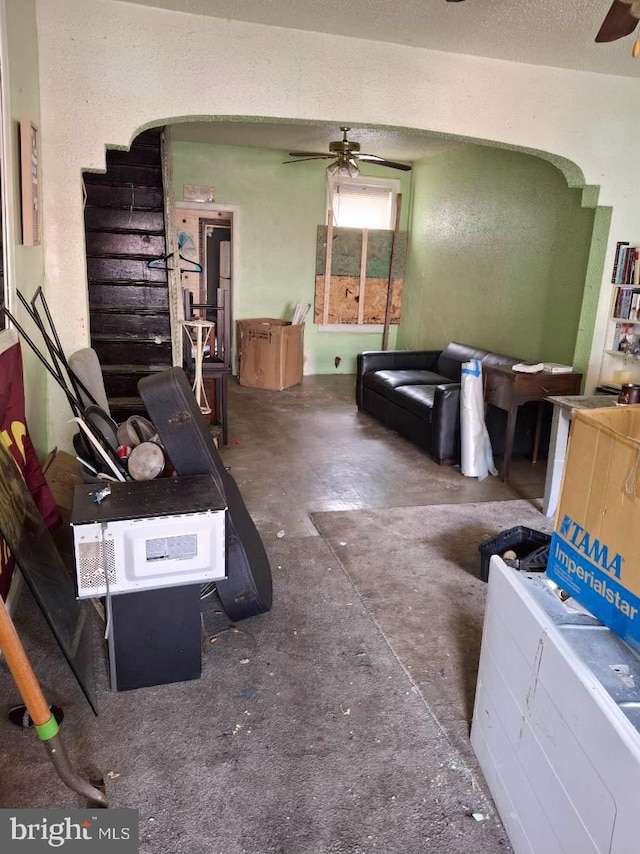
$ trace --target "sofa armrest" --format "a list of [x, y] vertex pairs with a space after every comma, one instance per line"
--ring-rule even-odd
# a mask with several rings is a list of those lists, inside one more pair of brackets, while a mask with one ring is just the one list
[[386, 351], [365, 351], [357, 355], [356, 396], [356, 403], [361, 409], [363, 380], [364, 374], [371, 371], [386, 370], [434, 370], [441, 350], [418, 351], [404, 350], [390, 350]]
[[460, 426], [460, 403], [461, 385], [456, 383], [436, 385], [431, 424], [431, 455], [438, 464], [456, 462], [460, 460], [461, 449]]

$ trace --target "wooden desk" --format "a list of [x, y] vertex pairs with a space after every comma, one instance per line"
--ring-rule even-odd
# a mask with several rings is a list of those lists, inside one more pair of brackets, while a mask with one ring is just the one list
[[538, 411], [532, 460], [535, 464], [537, 460], [543, 407], [545, 398], [551, 395], [570, 395], [579, 393], [582, 374], [573, 372], [553, 374], [548, 372], [524, 373], [513, 371], [510, 365], [491, 366], [483, 365], [485, 404], [492, 405], [504, 410], [508, 413], [505, 441], [505, 446], [501, 477], [507, 483], [513, 445], [518, 407], [533, 400], [538, 402]]

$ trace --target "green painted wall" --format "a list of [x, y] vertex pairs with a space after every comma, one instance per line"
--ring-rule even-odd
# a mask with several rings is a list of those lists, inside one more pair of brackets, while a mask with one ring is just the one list
[[610, 231], [612, 208], [607, 206], [597, 206], [594, 211], [593, 239], [591, 245], [585, 281], [585, 288], [579, 325], [574, 361], [574, 368], [585, 374], [588, 369], [604, 267], [608, 239]]
[[594, 210], [581, 207], [582, 189], [569, 189], [561, 172], [545, 160], [508, 150], [469, 145], [425, 159], [413, 167], [413, 199], [403, 314], [397, 340], [399, 348], [437, 348], [454, 339], [534, 361], [543, 360], [573, 363], [594, 224]]
[[[177, 201], [183, 200], [183, 184], [201, 184], [215, 186], [215, 204], [239, 205], [241, 209], [239, 300], [237, 319], [261, 316], [290, 319], [296, 302], [312, 303], [305, 327], [305, 374], [355, 373], [355, 361], [358, 351], [381, 348], [382, 333], [319, 332], [313, 320], [317, 226], [325, 221], [325, 162], [305, 162], [283, 165], [286, 153], [247, 147], [210, 145], [175, 141], [172, 145], [174, 182]], [[362, 173], [401, 178], [403, 198], [409, 197], [410, 176], [364, 167]], [[407, 222], [407, 205], [403, 205], [403, 228]], [[340, 358], [339, 368], [335, 367], [336, 356]], [[391, 345], [396, 337], [392, 328]]]

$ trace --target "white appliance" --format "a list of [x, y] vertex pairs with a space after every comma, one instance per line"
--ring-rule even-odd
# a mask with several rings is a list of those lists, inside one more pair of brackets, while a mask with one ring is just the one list
[[73, 535], [78, 598], [92, 598], [115, 594], [215, 581], [225, 577], [225, 534], [226, 506], [211, 475], [164, 478], [149, 481], [110, 483], [110, 493], [97, 502], [103, 483], [76, 486], [71, 520]]
[[623, 854], [640, 850], [640, 832], [638, 824], [638, 793], [640, 789], [640, 660], [618, 637], [588, 613], [576, 611], [557, 597], [539, 574], [520, 573], [508, 568], [499, 557], [492, 558], [471, 737], [471, 742], [516, 854]]
[[219, 248], [220, 253], [219, 258], [219, 277], [227, 280], [231, 278], [231, 241], [220, 241]]

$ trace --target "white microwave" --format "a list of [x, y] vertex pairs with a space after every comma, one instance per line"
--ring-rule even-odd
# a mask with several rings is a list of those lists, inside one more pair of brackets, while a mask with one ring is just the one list
[[213, 479], [209, 475], [138, 482], [112, 483], [110, 494], [97, 504], [94, 497], [103, 484], [76, 486], [71, 522], [73, 535], [77, 598], [93, 598], [107, 595], [214, 581], [225, 578], [225, 541], [226, 507]]

